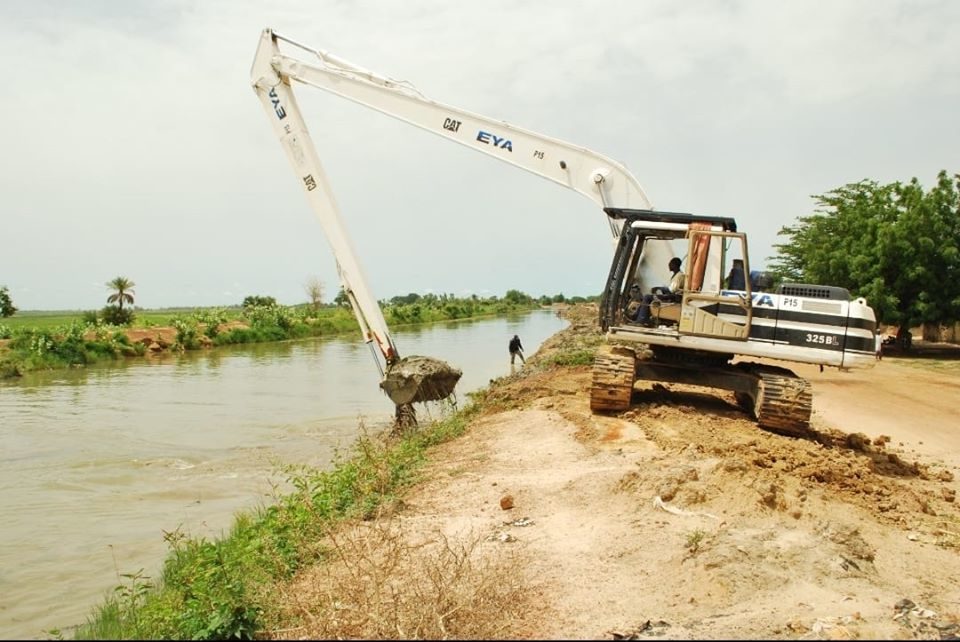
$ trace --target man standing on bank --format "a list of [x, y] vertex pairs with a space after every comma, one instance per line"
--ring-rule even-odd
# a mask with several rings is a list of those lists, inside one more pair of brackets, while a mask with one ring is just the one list
[[511, 365], [514, 365], [515, 359], [518, 355], [522, 363], [526, 363], [522, 353], [523, 349], [521, 342], [518, 335], [514, 335], [509, 344], [510, 361]]

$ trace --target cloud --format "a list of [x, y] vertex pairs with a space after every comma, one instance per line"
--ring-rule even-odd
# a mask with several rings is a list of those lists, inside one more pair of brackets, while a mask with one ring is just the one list
[[[750, 237], [754, 264], [771, 254], [778, 228], [809, 212], [813, 195], [862, 178], [931, 181], [939, 169], [953, 170], [960, 136], [953, 122], [960, 107], [960, 43], [950, 31], [960, 20], [960, 5], [948, 2], [654, 2], [556, 3], [340, 2], [286, 1], [271, 3], [211, 0], [172, 2], [7, 3], [0, 6], [0, 54], [9, 62], [5, 80], [11, 92], [0, 119], [0, 189], [4, 195], [3, 228], [11, 242], [0, 255], [0, 281], [18, 293], [18, 308], [99, 308], [102, 296], [83, 287], [124, 272], [138, 283], [138, 306], [225, 305], [256, 292], [299, 303], [305, 276], [316, 273], [332, 293], [340, 286], [329, 246], [293, 178], [248, 81], [258, 35], [264, 26], [418, 87], [426, 96], [596, 150], [628, 165], [658, 208], [734, 216]], [[533, 295], [598, 293], [609, 267], [609, 237], [601, 212], [580, 196], [323, 92], [302, 88], [297, 94], [374, 294], [380, 299], [428, 286], [434, 292], [523, 290]]]

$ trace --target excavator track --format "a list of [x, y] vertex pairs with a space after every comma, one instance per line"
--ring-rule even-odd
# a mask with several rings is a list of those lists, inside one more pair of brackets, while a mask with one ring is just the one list
[[[753, 402], [752, 413], [761, 427], [779, 433], [799, 437], [807, 436], [812, 432], [809, 425], [812, 409], [812, 394], [810, 382], [793, 374], [757, 372], [758, 380]], [[738, 400], [742, 405], [746, 400], [738, 396]]]
[[636, 355], [633, 349], [618, 346], [597, 355], [594, 362], [590, 402], [591, 410], [596, 411], [619, 412], [629, 409], [635, 379]]

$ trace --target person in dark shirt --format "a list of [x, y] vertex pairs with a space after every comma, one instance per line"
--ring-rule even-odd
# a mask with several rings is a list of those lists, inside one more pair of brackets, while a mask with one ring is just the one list
[[523, 349], [521, 342], [518, 335], [514, 335], [510, 341], [508, 346], [510, 355], [510, 359], [511, 365], [513, 365], [517, 356], [520, 358], [522, 363], [526, 363], [522, 353]]
[[746, 285], [743, 263], [743, 259], [734, 259], [733, 263], [725, 283], [725, 289], [738, 290], [738, 291], [745, 290], [745, 283]]

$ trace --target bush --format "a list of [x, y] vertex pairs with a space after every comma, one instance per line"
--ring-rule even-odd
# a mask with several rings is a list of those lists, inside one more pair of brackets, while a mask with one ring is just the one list
[[197, 319], [180, 316], [171, 319], [171, 325], [177, 330], [175, 342], [177, 346], [184, 350], [191, 350], [199, 348], [199, 331]]
[[194, 317], [198, 323], [205, 325], [204, 333], [209, 339], [214, 339], [219, 332], [219, 326], [228, 321], [228, 316], [225, 310], [221, 308], [209, 309], [198, 310], [194, 312]]
[[104, 323], [120, 326], [128, 326], [133, 322], [135, 315], [132, 309], [128, 308], [120, 308], [117, 306], [106, 306], [101, 311], [101, 317]]
[[525, 293], [514, 289], [511, 289], [506, 292], [504, 299], [506, 302], [514, 304], [528, 304], [532, 302], [533, 298]]

